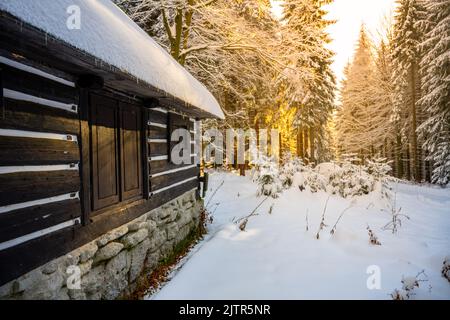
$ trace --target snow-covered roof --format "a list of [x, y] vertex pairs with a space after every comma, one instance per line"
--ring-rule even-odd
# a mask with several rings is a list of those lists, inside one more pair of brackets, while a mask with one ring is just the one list
[[[24, 0], [14, 0], [10, 1], [0, 1], [0, 9], [37, 28], [121, 70], [185, 102], [219, 118], [223, 119], [224, 115], [217, 101], [204, 85], [197, 80], [179, 64], [161, 47], [110, 0], [40, 0], [36, 1]], [[71, 29], [67, 27], [68, 20], [71, 15], [74, 5], [80, 7], [80, 29]]]

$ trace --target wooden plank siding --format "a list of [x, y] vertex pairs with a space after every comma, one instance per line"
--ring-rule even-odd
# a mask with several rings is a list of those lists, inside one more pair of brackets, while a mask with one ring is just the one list
[[62, 171], [23, 172], [4, 174], [0, 174], [0, 206], [4, 206], [31, 201], [37, 200], [70, 193], [78, 192], [79, 190], [80, 183], [78, 170], [66, 170]]
[[[80, 161], [79, 141], [80, 137], [80, 122], [77, 107], [79, 100], [79, 91], [67, 80], [59, 80], [60, 74], [47, 74], [51, 69], [42, 67], [42, 71], [33, 68], [39, 68], [38, 64], [31, 66], [30, 61], [18, 56], [7, 55], [1, 60], [10, 64], [0, 63], [3, 81], [0, 91], [9, 93], [3, 100], [2, 116], [0, 121], [0, 257], [2, 272], [0, 279], [1, 284], [56, 257], [52, 249], [59, 241], [72, 241], [74, 226], [65, 227], [81, 217], [81, 209], [79, 196], [80, 186], [80, 174], [78, 168]], [[44, 239], [53, 239], [44, 247], [39, 245]], [[12, 260], [4, 259], [2, 255], [10, 255]], [[57, 106], [70, 106], [65, 110]], [[41, 261], [33, 265], [32, 261]], [[27, 60], [27, 65], [20, 64]]]
[[3, 70], [3, 87], [15, 91], [24, 93], [30, 95], [49, 100], [53, 100], [68, 104], [72, 104], [78, 101], [78, 90], [74, 88], [57, 82], [37, 75], [17, 69], [0, 63], [0, 65]]
[[[172, 145], [171, 138], [171, 134], [174, 129], [185, 128], [191, 132], [194, 128], [193, 122], [189, 118], [170, 112], [164, 112], [153, 110], [149, 111], [148, 128], [149, 163], [150, 183], [150, 193], [153, 197], [159, 190], [172, 187], [170, 186], [178, 187], [179, 183], [198, 176], [200, 172], [197, 166], [193, 167], [195, 158], [191, 156], [191, 163], [178, 165], [171, 163], [169, 154]], [[195, 149], [194, 144], [191, 144], [191, 154], [193, 154]], [[191, 141], [194, 141], [194, 134], [190, 133], [191, 137]], [[158, 159], [162, 156], [167, 156], [167, 159]], [[185, 183], [190, 184], [194, 180], [190, 180]]]
[[167, 125], [168, 121], [168, 114], [170, 113], [166, 113], [158, 111], [152, 110], [150, 109], [149, 113], [148, 114], [150, 123], [151, 122], [166, 125]]
[[120, 215], [112, 211], [106, 214], [95, 217], [91, 223], [85, 226], [76, 225], [30, 241], [12, 248], [0, 251], [0, 285], [5, 283], [10, 280], [14, 279], [40, 265], [54, 258], [69, 252], [89, 242], [107, 232], [141, 216], [144, 213], [152, 210], [189, 191], [198, 188], [198, 181], [194, 180], [152, 196], [149, 201], [142, 200], [123, 208]]
[[48, 165], [78, 163], [80, 158], [79, 153], [79, 147], [77, 142], [60, 140], [19, 137], [0, 136], [0, 164], [3, 166], [15, 166], [38, 165]]
[[[167, 139], [165, 139], [165, 142], [150, 142], [149, 145], [150, 152], [149, 157], [154, 157], [164, 155], [168, 155], [169, 151], [169, 144]], [[193, 154], [195, 150], [195, 146], [191, 143], [191, 154]], [[195, 141], [193, 137], [191, 137], [191, 141]]]
[[14, 100], [6, 98], [4, 100], [4, 106], [3, 117], [0, 117], [0, 128], [9, 129], [27, 130], [31, 131], [56, 133], [65, 134], [69, 133], [70, 134], [78, 135], [80, 130], [78, 115], [74, 113], [40, 105], [30, 102]]
[[190, 178], [195, 177], [199, 175], [199, 168], [196, 166], [192, 168], [187, 167], [190, 169], [175, 172], [151, 178], [151, 185], [152, 187], [151, 191], [153, 192], [168, 186], [172, 185]]
[[6, 213], [0, 214], [0, 242], [1, 242], [17, 238], [25, 234], [28, 234], [81, 216], [80, 199], [68, 199], [70, 200], [61, 201], [53, 203], [49, 203], [11, 211]]
[[[80, 89], [53, 79], [0, 63], [0, 92], [6, 89], [48, 100], [77, 106], [77, 110], [64, 110], [34, 101], [26, 101], [9, 97], [3, 99], [0, 124], [0, 286], [57, 257], [67, 253], [187, 192], [198, 188], [199, 168], [191, 164], [175, 165], [168, 160], [148, 161], [151, 156], [167, 156], [169, 152], [172, 113], [143, 108], [144, 102], [131, 95], [129, 100], [119, 98], [127, 95], [123, 90], [117, 91], [117, 96], [112, 97], [109, 93], [115, 93], [114, 87], [105, 88], [105, 95], [117, 101], [117, 111], [120, 130], [113, 133], [117, 145], [111, 155], [123, 166], [114, 168], [117, 193], [121, 195], [121, 199], [104, 208], [97, 215], [93, 211], [93, 185], [96, 181], [92, 173], [94, 169], [92, 143], [96, 138], [91, 126], [93, 121], [90, 97], [93, 92], [88, 89]], [[71, 82], [76, 77], [51, 67], [51, 60], [45, 66], [21, 56], [10, 54], [6, 57], [20, 62]], [[193, 130], [193, 124], [188, 117], [176, 116], [178, 125], [186, 126], [189, 130]], [[97, 117], [105, 122], [105, 112], [99, 112]], [[0, 50], [0, 55], [5, 56], [6, 47]], [[136, 143], [123, 145], [123, 141], [132, 141]], [[43, 230], [50, 230], [48, 234], [39, 234]], [[65, 222], [75, 222], [68, 228]], [[14, 243], [19, 237], [25, 241]], [[60, 229], [51, 229], [61, 225]], [[23, 49], [29, 45], [24, 43]]]
[[148, 136], [152, 139], [167, 139], [168, 135], [167, 132], [167, 128], [163, 128], [154, 126], [149, 126], [148, 130]]

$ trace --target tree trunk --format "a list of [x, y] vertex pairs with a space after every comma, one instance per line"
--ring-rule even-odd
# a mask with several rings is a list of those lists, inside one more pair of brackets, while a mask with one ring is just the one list
[[303, 144], [304, 146], [303, 139], [303, 133], [302, 129], [298, 128], [297, 135], [297, 156], [302, 159], [304, 159], [304, 149]]
[[[425, 165], [425, 180], [430, 183], [431, 183], [432, 169], [432, 165], [431, 161], [427, 160], [424, 161]], [[427, 150], [425, 153], [425, 157], [428, 157], [429, 154]]]
[[308, 129], [305, 129], [303, 132], [304, 139], [303, 150], [305, 151], [303, 151], [305, 162], [307, 165], [310, 161], [310, 158], [308, 150], [309, 140]]
[[405, 163], [406, 167], [406, 178], [407, 180], [411, 180], [411, 156], [410, 145], [407, 145], [406, 152], [406, 159]]
[[398, 165], [396, 161], [395, 149], [395, 145], [394, 141], [389, 141], [389, 157], [392, 162], [392, 174], [393, 176], [398, 178]]
[[421, 181], [421, 173], [419, 161], [417, 137], [417, 97], [416, 93], [417, 87], [417, 67], [414, 62], [411, 67], [411, 102], [410, 109], [412, 116], [411, 133], [412, 137], [411, 146], [411, 159], [412, 161], [411, 165], [412, 169], [410, 173], [413, 177], [415, 181]]
[[400, 179], [404, 177], [404, 173], [403, 156], [401, 143], [401, 139], [400, 135], [397, 135], [396, 143], [395, 154], [397, 169], [397, 178], [401, 178]]
[[[183, 34], [183, 48], [185, 51], [188, 47], [188, 42], [190, 30], [190, 27], [192, 23], [193, 11], [193, 9], [190, 9], [186, 11], [185, 18], [185, 24]], [[179, 60], [179, 63], [184, 66], [186, 61], [186, 55], [182, 55]], [[188, 3], [191, 8], [194, 6], [194, 0], [188, 0]]]
[[315, 137], [315, 133], [313, 128], [311, 126], [310, 131], [309, 137], [310, 139], [310, 156], [311, 162], [315, 163], [315, 140], [314, 142]]
[[176, 33], [171, 48], [171, 54], [176, 61], [180, 62], [180, 56], [182, 35], [183, 29], [183, 10], [181, 9], [177, 9], [177, 13], [175, 17], [175, 31]]
[[245, 176], [245, 172], [246, 166], [245, 164], [239, 164], [239, 168], [240, 176]]
[[283, 147], [282, 134], [283, 133], [279, 132], [279, 151], [278, 149], [279, 153], [279, 162], [280, 164], [283, 158]]

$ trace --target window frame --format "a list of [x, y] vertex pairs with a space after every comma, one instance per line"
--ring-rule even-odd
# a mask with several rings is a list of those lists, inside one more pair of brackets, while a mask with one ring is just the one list
[[[145, 113], [145, 107], [134, 101], [122, 99], [103, 91], [101, 92], [89, 92], [88, 96], [89, 136], [89, 157], [90, 166], [89, 170], [90, 180], [88, 184], [90, 191], [89, 208], [89, 212], [88, 216], [91, 218], [112, 211], [122, 208], [134, 202], [141, 201], [147, 198], [145, 195], [145, 186], [146, 180], [144, 167], [147, 163], [144, 162], [144, 157], [146, 138], [146, 128], [144, 125]], [[98, 201], [98, 186], [94, 185], [98, 182], [98, 173], [96, 170], [97, 165], [94, 161], [97, 155], [94, 150], [95, 144], [94, 134], [95, 120], [93, 116], [93, 111], [96, 107], [93, 104], [94, 96], [103, 99], [112, 101], [115, 114], [115, 140], [116, 144], [115, 151], [115, 156], [117, 160], [117, 190], [118, 198], [116, 202], [101, 206], [95, 205]], [[125, 183], [124, 165], [125, 161], [123, 151], [124, 148], [123, 143], [124, 139], [123, 134], [125, 132], [123, 120], [123, 110], [128, 111], [126, 107], [133, 107], [138, 112], [136, 124], [138, 135], [136, 160], [138, 164], [137, 170], [139, 177], [139, 182], [138, 191], [134, 190], [127, 197], [124, 185]]]

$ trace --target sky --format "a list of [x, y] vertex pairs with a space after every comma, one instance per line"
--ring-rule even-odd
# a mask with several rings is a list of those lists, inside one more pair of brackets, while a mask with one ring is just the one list
[[[357, 40], [361, 24], [364, 23], [367, 29], [372, 36], [377, 36], [380, 25], [383, 18], [386, 14], [391, 14], [395, 7], [395, 0], [336, 0], [325, 8], [330, 12], [326, 18], [336, 20], [338, 22], [328, 28], [328, 32], [333, 40], [329, 47], [336, 53], [335, 60], [332, 66], [338, 80], [342, 80], [344, 68], [348, 61], [352, 58]], [[282, 10], [280, 6], [281, 1], [271, 0], [274, 14], [278, 17], [282, 15]]]

